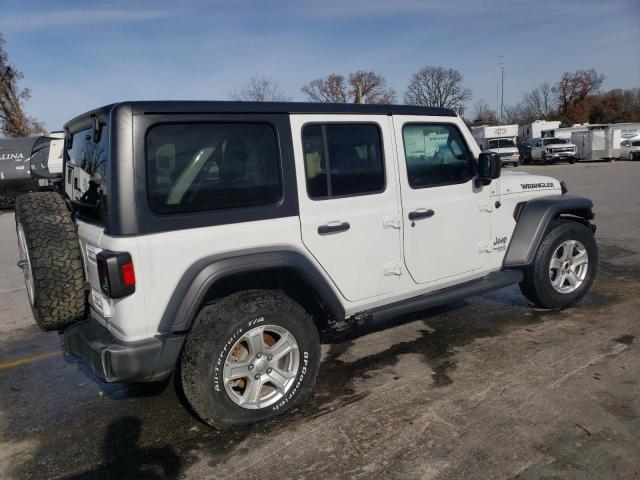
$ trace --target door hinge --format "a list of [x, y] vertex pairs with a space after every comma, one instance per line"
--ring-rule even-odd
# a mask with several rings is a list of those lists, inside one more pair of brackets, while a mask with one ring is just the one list
[[400, 262], [396, 261], [383, 265], [383, 272], [384, 276], [402, 275], [402, 266]]
[[390, 217], [385, 217], [383, 220], [383, 227], [386, 228], [400, 229], [401, 227], [401, 221], [399, 216], [392, 216]]
[[478, 246], [478, 251], [481, 253], [489, 253], [492, 251], [491, 246], [491, 242], [489, 241], [481, 241]]
[[491, 204], [489, 203], [484, 203], [479, 205], [479, 210], [481, 211], [492, 212], [493, 210], [493, 208]]

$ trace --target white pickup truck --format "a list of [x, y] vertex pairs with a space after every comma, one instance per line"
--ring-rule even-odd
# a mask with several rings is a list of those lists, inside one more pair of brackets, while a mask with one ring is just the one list
[[569, 164], [575, 164], [577, 157], [577, 146], [565, 138], [547, 137], [549, 138], [536, 138], [532, 144], [531, 151], [531, 158], [533, 162], [550, 163], [567, 160]]

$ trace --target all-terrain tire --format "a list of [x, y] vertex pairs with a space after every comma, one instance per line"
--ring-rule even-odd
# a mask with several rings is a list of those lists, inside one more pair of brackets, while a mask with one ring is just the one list
[[30, 304], [37, 325], [44, 331], [59, 330], [85, 317], [87, 309], [86, 295], [84, 287], [84, 273], [79, 244], [74, 222], [65, 201], [59, 193], [50, 191], [21, 194], [16, 200], [16, 228], [20, 249], [24, 248], [25, 255], [21, 252], [21, 267], [30, 271], [32, 285], [30, 290], [28, 276], [25, 275]]
[[[180, 371], [183, 393], [194, 411], [204, 422], [216, 428], [223, 429], [236, 425], [254, 423], [282, 414], [307, 397], [313, 389], [320, 362], [320, 343], [317, 328], [309, 314], [299, 305], [282, 292], [267, 290], [246, 290], [231, 295], [203, 308], [196, 319], [193, 327], [188, 335], [180, 363]], [[223, 371], [226, 360], [243, 336], [254, 331], [257, 326], [286, 329], [297, 342], [299, 363], [297, 370], [291, 374], [293, 380], [282, 398], [262, 408], [246, 408], [233, 401], [226, 390]]]
[[[532, 265], [524, 271], [524, 278], [520, 285], [520, 289], [526, 298], [539, 307], [549, 309], [561, 309], [572, 305], [579, 301], [589, 290], [596, 276], [598, 260], [598, 250], [592, 231], [582, 223], [572, 220], [558, 219], [551, 224], [537, 251]], [[577, 240], [585, 247], [588, 260], [586, 275], [579, 287], [574, 291], [567, 293], [562, 293], [555, 289], [550, 278], [550, 265], [552, 257], [560, 245], [569, 240]]]

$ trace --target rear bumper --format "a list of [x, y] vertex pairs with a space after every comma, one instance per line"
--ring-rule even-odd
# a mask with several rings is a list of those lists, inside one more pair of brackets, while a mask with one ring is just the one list
[[95, 375], [105, 382], [142, 382], [159, 381], [169, 376], [176, 364], [186, 337], [182, 334], [157, 335], [148, 339], [132, 342], [123, 342], [112, 335], [108, 330], [93, 319], [89, 319], [68, 327], [61, 335], [65, 351], [81, 359], [88, 365]]

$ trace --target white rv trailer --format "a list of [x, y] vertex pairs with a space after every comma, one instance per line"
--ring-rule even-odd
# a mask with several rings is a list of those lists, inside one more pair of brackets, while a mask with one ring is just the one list
[[621, 157], [621, 143], [626, 140], [631, 140], [640, 139], [640, 123], [620, 123], [618, 124], [607, 124], [589, 125], [588, 130], [573, 132], [571, 137], [572, 141], [577, 147], [578, 157], [582, 160], [586, 161], [603, 160], [610, 160]]
[[518, 124], [509, 125], [489, 126], [485, 125], [471, 128], [472, 134], [480, 147], [484, 151], [489, 151], [497, 153], [500, 157], [503, 163], [509, 163], [517, 166], [519, 162], [519, 152], [516, 143], [518, 132]]
[[62, 173], [64, 138], [64, 132], [54, 132], [47, 136], [40, 136], [0, 139], [0, 207], [12, 207], [17, 196], [27, 192], [50, 189], [60, 180]]
[[537, 120], [529, 124], [521, 125], [518, 130], [518, 143], [521, 144], [531, 145], [532, 141], [536, 138], [542, 137], [542, 131], [555, 129], [560, 127], [561, 121], [553, 121]]
[[542, 137], [550, 137], [570, 139], [573, 132], [586, 131], [589, 129], [589, 124], [576, 124], [570, 127], [561, 127], [542, 131]]

